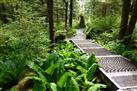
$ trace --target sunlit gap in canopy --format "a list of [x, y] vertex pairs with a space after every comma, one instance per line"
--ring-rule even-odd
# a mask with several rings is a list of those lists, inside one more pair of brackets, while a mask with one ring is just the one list
[[83, 14], [84, 12], [84, 1], [86, 0], [79, 0], [80, 8], [80, 13]]

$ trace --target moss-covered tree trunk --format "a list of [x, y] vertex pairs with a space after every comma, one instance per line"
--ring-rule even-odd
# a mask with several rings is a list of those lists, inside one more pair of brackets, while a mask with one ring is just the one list
[[72, 27], [72, 23], [73, 13], [73, 0], [70, 0], [70, 12], [69, 23], [70, 27]]
[[122, 0], [123, 4], [122, 7], [122, 11], [121, 22], [121, 26], [119, 34], [119, 39], [121, 39], [121, 41], [124, 37], [127, 29], [128, 24], [128, 20], [129, 16], [130, 6], [131, 0]]
[[85, 28], [86, 26], [85, 25], [85, 21], [84, 16], [80, 15], [80, 19], [79, 28]]
[[68, 15], [68, 1], [66, 1], [65, 4], [65, 28], [67, 28]]
[[134, 29], [136, 24], [137, 18], [137, 0], [136, 0], [134, 4], [134, 8], [133, 8], [131, 16], [128, 27], [127, 26], [127, 30], [125, 36], [125, 43], [129, 43], [129, 42], [131, 39], [133, 32]]
[[0, 19], [3, 23], [7, 23], [8, 22], [7, 17], [5, 4], [4, 3], [0, 3]]
[[49, 25], [49, 36], [50, 40], [51, 48], [53, 48], [55, 44], [55, 36], [54, 23], [53, 9], [53, 0], [47, 0], [47, 7], [48, 11]]

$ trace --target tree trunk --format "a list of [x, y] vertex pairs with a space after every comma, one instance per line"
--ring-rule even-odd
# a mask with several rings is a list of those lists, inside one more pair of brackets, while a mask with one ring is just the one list
[[66, 6], [65, 13], [65, 28], [67, 28], [68, 15], [68, 2], [65, 2], [65, 8]]
[[50, 40], [51, 48], [53, 48], [55, 44], [55, 35], [54, 26], [54, 22], [53, 9], [53, 0], [47, 0], [47, 7], [48, 11], [49, 25], [49, 36]]
[[136, 24], [137, 18], [137, 0], [135, 2], [135, 3], [132, 13], [131, 18], [129, 24], [127, 28], [125, 39], [125, 43], [129, 43], [131, 39], [133, 32], [134, 29]]
[[92, 0], [92, 11], [91, 11], [93, 14], [94, 16], [95, 12], [96, 0]]
[[3, 23], [7, 23], [8, 21], [8, 19], [6, 18], [8, 18], [6, 14], [7, 12], [6, 13], [6, 8], [4, 3], [1, 3], [0, 6], [0, 19]]
[[73, 13], [73, 0], [70, 0], [70, 18], [69, 19], [70, 27], [72, 27], [72, 23]]
[[123, 0], [122, 14], [121, 21], [121, 28], [119, 34], [119, 39], [123, 39], [125, 35], [126, 29], [127, 31], [128, 21], [130, 8], [131, 0]]
[[107, 3], [104, 2], [102, 6], [102, 16], [106, 16], [107, 14]]

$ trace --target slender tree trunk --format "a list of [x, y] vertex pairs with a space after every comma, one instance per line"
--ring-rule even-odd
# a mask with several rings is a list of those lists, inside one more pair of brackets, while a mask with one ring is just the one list
[[0, 6], [0, 19], [3, 23], [7, 23], [8, 21], [6, 13], [6, 8], [4, 3], [1, 3]]
[[121, 28], [119, 34], [119, 39], [123, 39], [125, 35], [126, 29], [127, 31], [128, 21], [130, 8], [131, 0], [123, 0], [122, 14], [121, 21]]
[[105, 3], [103, 3], [102, 8], [102, 16], [106, 16], [107, 12], [107, 4]]
[[90, 11], [94, 14], [93, 15], [95, 14], [95, 10], [96, 0], [92, 0], [92, 11]]
[[49, 36], [50, 40], [51, 48], [53, 48], [55, 43], [55, 35], [54, 26], [54, 22], [53, 9], [53, 0], [47, 0], [47, 7], [48, 11], [49, 25]]
[[68, 2], [65, 2], [65, 8], [66, 6], [65, 13], [65, 28], [67, 28], [68, 15]]
[[69, 19], [70, 27], [72, 27], [72, 23], [73, 13], [73, 0], [70, 0], [70, 18]]
[[136, 24], [137, 18], [137, 0], [135, 2], [135, 3], [132, 13], [131, 18], [129, 24], [127, 28], [125, 39], [125, 43], [129, 43], [131, 39], [133, 32], [134, 29]]

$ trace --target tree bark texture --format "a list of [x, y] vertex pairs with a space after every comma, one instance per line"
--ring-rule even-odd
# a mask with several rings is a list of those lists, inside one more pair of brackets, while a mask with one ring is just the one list
[[70, 27], [72, 27], [72, 23], [73, 13], [73, 0], [70, 0], [70, 15], [69, 19]]
[[67, 28], [68, 15], [68, 2], [65, 2], [65, 8], [66, 6], [65, 13], [65, 28]]
[[48, 11], [49, 25], [49, 35], [51, 47], [54, 47], [55, 39], [55, 35], [54, 26], [54, 22], [53, 9], [53, 0], [47, 0], [47, 7]]
[[134, 6], [131, 16], [131, 18], [129, 22], [129, 25], [128, 25], [125, 37], [125, 42], [128, 43], [131, 39], [133, 32], [134, 29], [136, 24], [137, 18], [137, 0], [136, 0]]
[[121, 23], [121, 28], [119, 34], [119, 39], [123, 39], [125, 35], [126, 29], [127, 31], [128, 22], [129, 14], [130, 10], [131, 0], [122, 0], [123, 2], [122, 12]]

